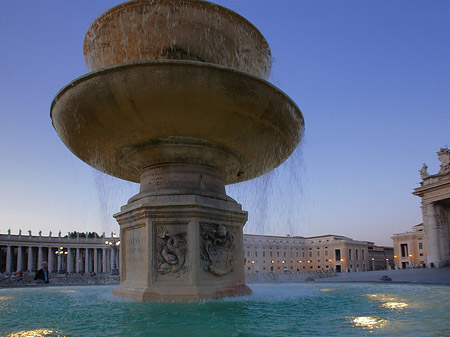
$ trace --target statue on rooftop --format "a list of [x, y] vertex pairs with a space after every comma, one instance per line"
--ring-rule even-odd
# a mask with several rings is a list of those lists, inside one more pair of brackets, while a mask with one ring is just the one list
[[424, 162], [423, 165], [421, 169], [419, 170], [422, 181], [423, 180], [429, 176], [428, 170], [427, 172], [428, 167]]
[[445, 174], [450, 172], [450, 150], [447, 148], [441, 148], [439, 152], [437, 152], [439, 159], [441, 162], [439, 174]]

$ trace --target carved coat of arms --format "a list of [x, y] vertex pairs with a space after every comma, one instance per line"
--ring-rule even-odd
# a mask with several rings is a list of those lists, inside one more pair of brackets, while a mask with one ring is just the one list
[[235, 239], [232, 231], [228, 230], [226, 226], [222, 225], [203, 225], [202, 228], [201, 234], [203, 238], [203, 242], [201, 250], [201, 258], [202, 268], [206, 271], [208, 271], [218, 276], [222, 276], [230, 273], [233, 269], [232, 262], [234, 258]]

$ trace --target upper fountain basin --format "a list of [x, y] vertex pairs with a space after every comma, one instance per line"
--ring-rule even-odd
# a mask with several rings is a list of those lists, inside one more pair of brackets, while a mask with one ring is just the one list
[[134, 0], [119, 5], [105, 12], [93, 22], [86, 35], [84, 42], [84, 53], [86, 64], [91, 71], [118, 64], [146, 60], [171, 59], [191, 60], [221, 65], [239, 70], [266, 79], [270, 76], [271, 66], [271, 56], [268, 44], [260, 32], [246, 19], [234, 12], [221, 6], [204, 1], [194, 0]]
[[52, 102], [51, 115], [54, 128], [67, 147], [82, 160], [99, 170], [122, 179], [139, 182], [141, 171], [154, 165], [177, 163], [197, 164], [216, 168], [223, 174], [224, 182], [230, 184], [254, 178], [274, 169], [287, 159], [297, 146], [303, 133], [304, 121], [300, 110], [288, 96], [266, 81], [254, 76], [225, 67], [204, 63], [175, 60], [145, 61], [106, 68], [86, 75], [75, 80], [60, 91]]

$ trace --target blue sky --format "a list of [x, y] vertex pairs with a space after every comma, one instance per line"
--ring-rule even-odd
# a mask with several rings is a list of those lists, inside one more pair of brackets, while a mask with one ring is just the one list
[[[268, 40], [273, 55], [273, 70], [269, 81], [289, 95], [302, 110], [306, 124], [305, 138], [295, 156], [268, 177], [229, 188], [229, 192], [249, 211], [249, 221], [244, 232], [282, 235], [287, 234], [309, 236], [333, 233], [387, 245], [392, 244], [391, 234], [408, 230], [421, 221], [420, 199], [410, 194], [420, 181], [419, 170], [423, 162], [428, 164], [430, 173], [437, 173], [440, 165], [436, 155], [439, 148], [450, 144], [450, 2], [446, 0], [377, 0], [355, 1], [297, 0], [273, 1], [263, 0], [224, 0], [216, 2], [238, 12], [256, 26]], [[24, 1], [2, 0], [0, 15], [0, 169], [0, 232], [13, 231], [71, 231], [119, 232], [112, 215], [138, 190], [137, 186], [99, 173], [79, 160], [64, 146], [51, 126], [49, 111], [52, 99], [61, 88], [77, 77], [87, 73], [82, 53], [83, 37], [94, 18], [121, 1]]]

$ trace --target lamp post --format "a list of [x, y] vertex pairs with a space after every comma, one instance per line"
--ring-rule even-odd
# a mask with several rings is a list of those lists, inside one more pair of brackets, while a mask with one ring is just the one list
[[63, 256], [68, 254], [68, 253], [66, 250], [65, 252], [63, 247], [59, 247], [57, 251], [55, 251], [55, 253], [58, 257], [58, 274], [65, 274], [65, 270], [63, 268]]
[[410, 265], [411, 269], [413, 266], [412, 259], [413, 255], [411, 254], [409, 254]]
[[372, 262], [372, 270], [375, 271], [375, 259], [373, 258], [371, 258]]
[[114, 234], [113, 233], [110, 241], [105, 241], [106, 246], [111, 248], [111, 251], [113, 255], [113, 266], [111, 271], [111, 275], [119, 275], [119, 272], [116, 263], [116, 250], [118, 250], [120, 245], [120, 238], [118, 237]]
[[386, 258], [386, 270], [389, 270], [389, 260], [390, 259]]

